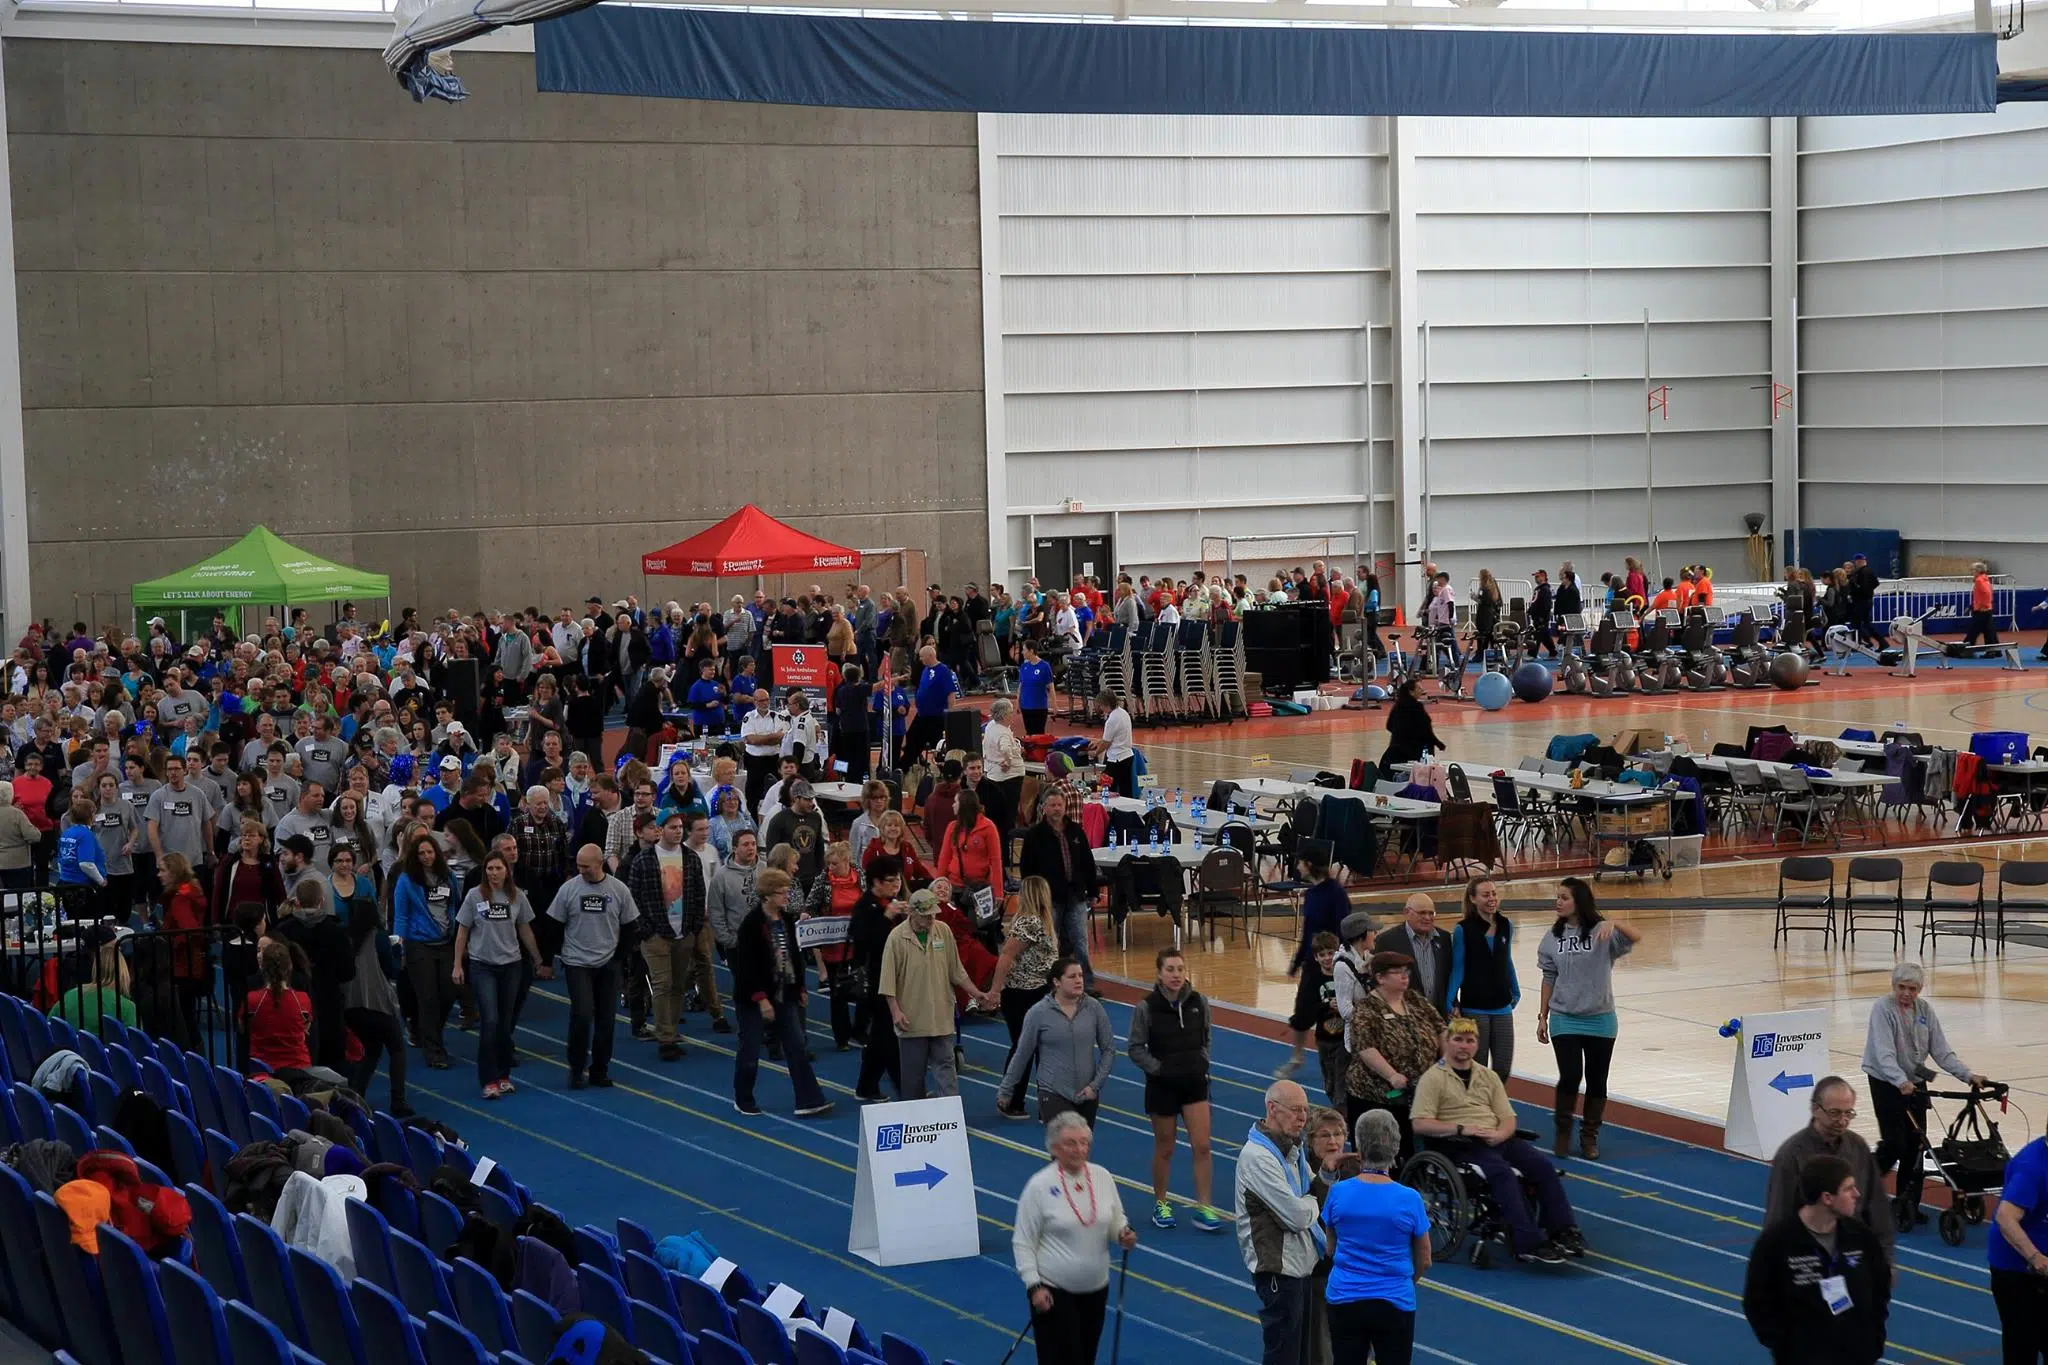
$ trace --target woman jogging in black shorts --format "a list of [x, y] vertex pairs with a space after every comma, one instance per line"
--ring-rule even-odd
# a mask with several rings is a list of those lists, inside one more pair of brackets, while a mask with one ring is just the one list
[[1179, 949], [1167, 947], [1157, 953], [1158, 985], [1133, 1011], [1127, 1047], [1129, 1055], [1146, 1075], [1144, 1105], [1153, 1130], [1152, 1184], [1155, 1201], [1152, 1223], [1160, 1229], [1174, 1228], [1176, 1219], [1166, 1194], [1179, 1123], [1185, 1122], [1190, 1144], [1196, 1194], [1195, 1226], [1205, 1231], [1220, 1231], [1226, 1225], [1212, 1206], [1211, 1122], [1209, 1086], [1211, 1020], [1206, 1000], [1189, 984], [1186, 962]]

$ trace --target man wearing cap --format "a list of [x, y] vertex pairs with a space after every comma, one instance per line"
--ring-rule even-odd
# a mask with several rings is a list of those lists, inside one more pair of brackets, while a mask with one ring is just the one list
[[789, 730], [784, 720], [773, 712], [768, 689], [760, 688], [753, 692], [753, 708], [741, 722], [740, 733], [743, 745], [743, 763], [746, 774], [746, 802], [749, 809], [759, 813], [762, 799], [777, 768]]
[[800, 887], [809, 888], [821, 873], [826, 840], [823, 818], [817, 807], [811, 785], [802, 779], [795, 779], [786, 785], [788, 804], [777, 810], [763, 832], [762, 841], [770, 850], [782, 843], [788, 843], [798, 855], [796, 874]]
[[[928, 888], [910, 894], [906, 918], [890, 931], [883, 948], [878, 993], [885, 1001], [895, 1029], [902, 1081], [901, 1100], [958, 1095], [954, 1055], [955, 988], [988, 1005], [988, 1000], [965, 971], [949, 928], [937, 920], [938, 900]], [[932, 1084], [927, 1085], [927, 1072], [932, 1072]]]
[[436, 784], [423, 790], [421, 796], [434, 806], [437, 814], [446, 810], [460, 794], [462, 774], [462, 761], [451, 753], [442, 757], [437, 763], [438, 777]]
[[[1448, 1021], [1442, 1061], [1427, 1069], [1415, 1085], [1410, 1118], [1416, 1135], [1438, 1141], [1457, 1160], [1470, 1162], [1482, 1169], [1509, 1230], [1516, 1259], [1554, 1265], [1585, 1254], [1586, 1248], [1561, 1180], [1549, 1157], [1517, 1136], [1518, 1122], [1502, 1081], [1491, 1068], [1474, 1065], [1479, 1038], [1478, 1024], [1467, 1017]], [[1534, 1187], [1541, 1217], [1533, 1217], [1523, 1191], [1524, 1181]]]
[[576, 851], [577, 874], [560, 887], [546, 913], [565, 927], [560, 953], [572, 1006], [566, 1043], [570, 1089], [612, 1086], [609, 1070], [620, 981], [619, 952], [638, 921], [638, 910], [629, 888], [606, 872], [604, 850], [588, 843]]
[[1437, 926], [1437, 909], [1429, 895], [1419, 892], [1410, 895], [1404, 905], [1402, 923], [1382, 931], [1373, 942], [1374, 951], [1397, 953], [1412, 959], [1411, 988], [1429, 1000], [1440, 1016], [1448, 1017], [1447, 990], [1452, 949], [1451, 932]]
[[277, 841], [277, 871], [286, 900], [291, 897], [298, 883], [309, 875], [318, 875], [312, 865], [315, 855], [314, 844], [305, 834], [297, 834]]

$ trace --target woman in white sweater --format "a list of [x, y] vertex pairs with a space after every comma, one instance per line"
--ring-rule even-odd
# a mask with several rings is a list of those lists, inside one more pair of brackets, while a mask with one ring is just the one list
[[1114, 1177], [1103, 1167], [1089, 1162], [1092, 1132], [1080, 1114], [1066, 1110], [1046, 1124], [1047, 1146], [1055, 1160], [1026, 1183], [1018, 1204], [1013, 1241], [1015, 1263], [1029, 1294], [1034, 1340], [1040, 1365], [1093, 1365], [1107, 1308], [1111, 1241], [1128, 1252], [1138, 1241], [1121, 1204]]

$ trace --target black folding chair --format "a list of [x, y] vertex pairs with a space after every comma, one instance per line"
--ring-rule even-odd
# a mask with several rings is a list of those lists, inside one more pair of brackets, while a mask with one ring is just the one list
[[2048, 861], [2017, 861], [1998, 864], [1999, 882], [1996, 900], [1996, 928], [1998, 951], [2002, 953], [2010, 930], [2016, 930], [2025, 937], [2021, 941], [2048, 948]]
[[[1959, 936], [1969, 939], [1971, 955], [1975, 955], [1977, 942], [1986, 938], [1986, 906], [1983, 864], [1966, 861], [1944, 861], [1933, 863], [1928, 869], [1920, 942], [1922, 953], [1931, 937], [1937, 949], [1940, 936]], [[1946, 912], [1967, 912], [1968, 918], [1939, 918]]]
[[1831, 944], [1837, 932], [1834, 868], [1831, 858], [1811, 856], [1795, 856], [1781, 860], [1773, 941], [1773, 948], [1795, 931], [1822, 932], [1824, 948]]
[[[1843, 887], [1844, 935], [1848, 944], [1853, 946], [1860, 918], [1894, 937], [1902, 951], [1906, 936], [1902, 860], [1889, 857], [1854, 857], [1849, 863]], [[1859, 892], [1859, 883], [1872, 888]]]

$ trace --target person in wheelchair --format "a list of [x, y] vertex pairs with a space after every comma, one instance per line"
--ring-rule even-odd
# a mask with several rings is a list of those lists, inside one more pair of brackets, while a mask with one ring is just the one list
[[[1461, 1018], [1449, 1022], [1442, 1061], [1425, 1072], [1416, 1085], [1411, 1112], [1413, 1133], [1484, 1178], [1497, 1211], [1508, 1229], [1516, 1259], [1554, 1265], [1585, 1254], [1586, 1246], [1554, 1164], [1536, 1147], [1518, 1135], [1516, 1118], [1501, 1081], [1491, 1069], [1474, 1065], [1479, 1033], [1473, 1020]], [[1524, 1181], [1533, 1186], [1537, 1207], [1533, 1212], [1522, 1189]]]

